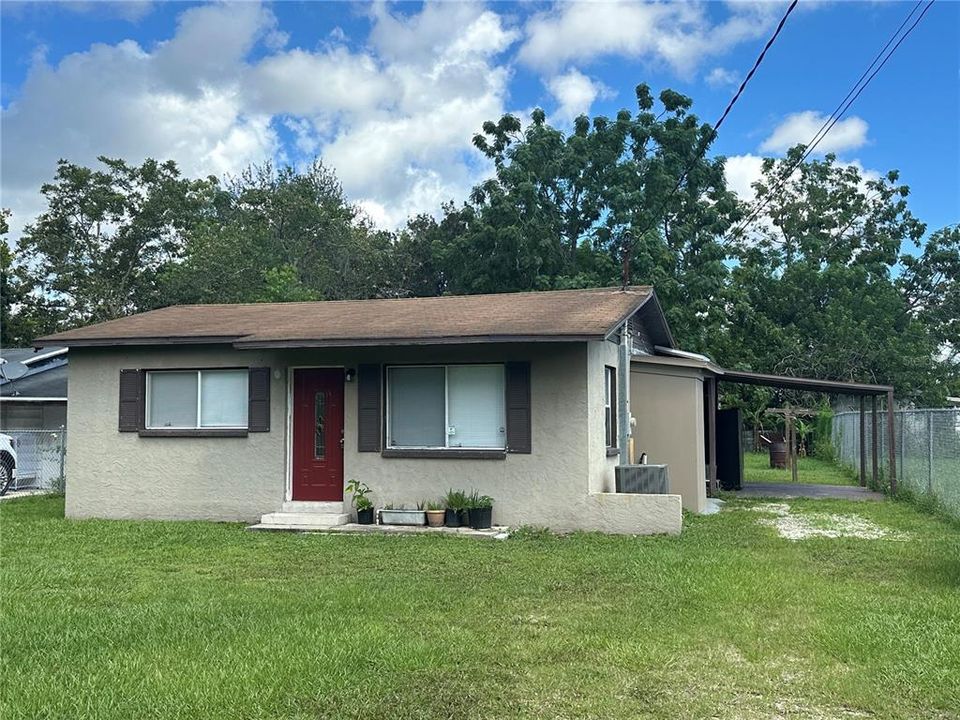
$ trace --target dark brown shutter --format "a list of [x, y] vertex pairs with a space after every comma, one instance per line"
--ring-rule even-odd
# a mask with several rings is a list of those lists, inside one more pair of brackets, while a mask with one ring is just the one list
[[249, 369], [248, 380], [248, 432], [270, 432], [270, 401], [271, 367], [256, 367]]
[[506, 415], [506, 427], [507, 451], [513, 453], [523, 453], [528, 454], [532, 452], [531, 409], [530, 368], [530, 362], [512, 362], [505, 365]]
[[377, 364], [361, 364], [358, 368], [357, 376], [358, 414], [358, 452], [380, 452], [381, 445], [381, 366]]
[[137, 432], [144, 427], [144, 372], [137, 369], [121, 369], [119, 379], [119, 432]]

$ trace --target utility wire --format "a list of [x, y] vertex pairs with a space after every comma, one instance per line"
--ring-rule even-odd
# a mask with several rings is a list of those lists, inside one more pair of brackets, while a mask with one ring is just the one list
[[[755, 220], [772, 199], [785, 185], [793, 173], [810, 155], [857, 99], [922, 19], [936, 0], [929, 0], [920, 14], [902, 35], [900, 34], [924, 0], [919, 0], [844, 98], [825, 121], [812, 139], [808, 142], [802, 155], [785, 170], [781, 173], [780, 178], [768, 193], [765, 200], [753, 210], [749, 216], [744, 220], [729, 234], [728, 239], [743, 232], [749, 224]], [[896, 39], [896, 43], [885, 57], [883, 56]]]
[[[741, 83], [738, 89], [727, 105], [720, 117], [701, 142], [698, 150], [678, 178], [672, 190], [666, 195], [654, 217], [660, 214], [674, 194], [678, 191], [686, 177], [695, 165], [702, 157], [711, 143], [715, 138], [719, 129], [757, 71], [763, 60], [781, 32], [788, 18], [796, 7], [799, 0], [792, 0], [785, 13], [779, 22], [775, 30], [762, 49], [754, 64]], [[623, 259], [623, 283], [625, 287], [629, 283], [629, 257], [633, 248], [633, 241], [624, 248]]]
[[711, 141], [717, 133], [720, 127], [742, 94], [762, 62], [767, 52], [771, 47], [784, 27], [787, 19], [798, 4], [798, 0], [793, 0], [778, 24], [774, 32], [763, 48], [752, 67], [741, 83], [736, 93], [730, 101], [717, 122], [713, 125], [711, 135]]

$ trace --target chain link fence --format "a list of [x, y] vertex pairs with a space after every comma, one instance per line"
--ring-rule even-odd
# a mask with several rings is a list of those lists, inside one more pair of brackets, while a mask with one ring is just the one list
[[65, 480], [64, 470], [65, 466], [66, 434], [64, 428], [53, 430], [3, 431], [14, 439], [17, 454], [16, 477], [9, 490], [37, 489], [53, 492], [63, 492]]
[[[919, 409], [895, 411], [894, 416], [894, 443], [897, 480], [900, 486], [913, 492], [935, 496], [952, 514], [960, 516], [960, 409]], [[839, 412], [833, 418], [832, 437], [839, 461], [859, 474], [860, 466], [860, 420], [858, 412]], [[887, 480], [889, 463], [886, 412], [878, 416], [878, 465], [881, 478]], [[870, 480], [872, 464], [872, 416], [868, 410], [865, 425], [866, 463], [866, 477]]]

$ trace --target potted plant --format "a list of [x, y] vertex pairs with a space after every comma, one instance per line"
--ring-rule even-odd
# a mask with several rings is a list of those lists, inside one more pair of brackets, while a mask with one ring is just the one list
[[441, 503], [434, 501], [430, 501], [426, 503], [426, 512], [427, 524], [431, 527], [443, 527], [445, 516], [445, 511]]
[[391, 504], [389, 504], [379, 511], [380, 519], [380, 523], [384, 525], [424, 525], [426, 521], [425, 513], [422, 509], [416, 510], [406, 508], [402, 504], [396, 508]]
[[364, 483], [360, 482], [355, 479], [351, 479], [348, 483], [346, 489], [353, 495], [352, 502], [356, 509], [357, 513], [357, 522], [360, 524], [373, 524], [374, 518], [374, 507], [372, 502], [368, 496], [372, 490]]
[[474, 529], [487, 529], [491, 527], [492, 523], [492, 516], [493, 498], [486, 495], [480, 495], [478, 491], [474, 490], [470, 495], [468, 499], [469, 520], [470, 526]]
[[464, 492], [450, 489], [444, 498], [443, 503], [445, 507], [445, 525], [448, 527], [458, 527], [468, 524], [466, 513], [467, 498]]

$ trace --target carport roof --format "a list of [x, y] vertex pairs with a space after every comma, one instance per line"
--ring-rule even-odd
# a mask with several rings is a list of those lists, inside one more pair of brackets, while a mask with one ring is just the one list
[[767, 374], [745, 371], [724, 369], [718, 380], [746, 384], [766, 386], [826, 393], [854, 395], [875, 395], [886, 394], [894, 390], [893, 386], [841, 381], [835, 381]]

